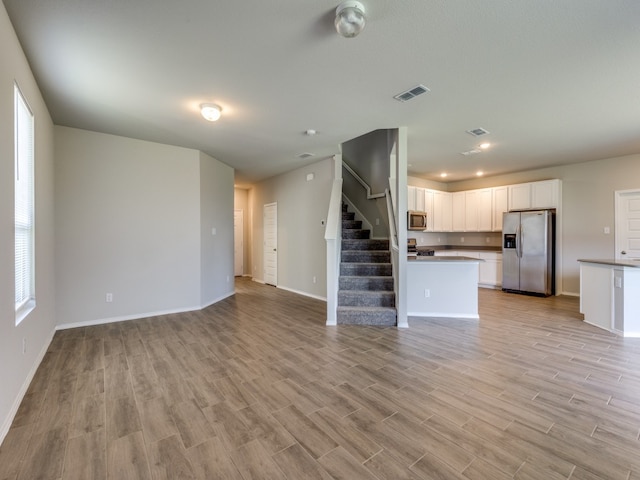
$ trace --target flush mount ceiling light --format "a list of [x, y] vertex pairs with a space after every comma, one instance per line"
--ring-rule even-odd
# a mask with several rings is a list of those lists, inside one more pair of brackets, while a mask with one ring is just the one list
[[336, 11], [335, 26], [338, 33], [345, 38], [352, 38], [356, 36], [364, 29], [366, 21], [365, 14], [365, 8], [359, 1], [344, 1], [337, 7]]
[[211, 122], [217, 121], [220, 118], [222, 110], [221, 107], [215, 104], [207, 103], [201, 105], [201, 113], [203, 117], [207, 120]]

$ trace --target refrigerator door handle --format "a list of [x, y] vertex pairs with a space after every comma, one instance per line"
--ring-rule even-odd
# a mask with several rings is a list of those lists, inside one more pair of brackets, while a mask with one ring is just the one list
[[516, 254], [518, 258], [522, 258], [522, 228], [521, 224], [519, 224], [516, 229]]

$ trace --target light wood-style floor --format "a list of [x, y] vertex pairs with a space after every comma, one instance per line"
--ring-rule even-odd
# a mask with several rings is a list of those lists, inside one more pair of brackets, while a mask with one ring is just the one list
[[0, 450], [0, 479], [282, 479], [520, 479], [640, 480], [640, 340], [624, 339], [582, 323], [576, 298], [535, 298], [480, 289], [481, 320], [411, 319], [409, 330], [352, 326], [325, 327], [325, 303], [242, 279], [237, 282], [237, 295], [202, 311], [57, 332]]

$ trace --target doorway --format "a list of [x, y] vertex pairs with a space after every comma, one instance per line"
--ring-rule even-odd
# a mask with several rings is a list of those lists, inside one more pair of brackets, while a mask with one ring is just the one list
[[266, 284], [277, 286], [277, 266], [278, 262], [277, 251], [277, 203], [264, 204], [263, 211], [264, 239], [263, 246], [263, 260], [264, 264], [263, 279]]
[[244, 273], [244, 240], [243, 217], [243, 210], [234, 210], [234, 276], [242, 276]]
[[619, 260], [625, 260], [640, 259], [640, 190], [615, 191], [615, 258]]

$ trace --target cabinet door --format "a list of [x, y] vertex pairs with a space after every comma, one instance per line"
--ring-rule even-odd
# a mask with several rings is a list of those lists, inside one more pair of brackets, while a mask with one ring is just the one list
[[412, 186], [408, 186], [407, 203], [407, 208], [410, 212], [412, 210], [416, 210], [416, 187]]
[[518, 209], [527, 209], [531, 208], [531, 183], [526, 183], [522, 184], [513, 185], [509, 186], [509, 210]]
[[452, 231], [465, 231], [465, 217], [466, 213], [465, 204], [465, 192], [457, 192], [452, 194]]
[[464, 225], [463, 230], [468, 232], [473, 231], [478, 231], [479, 229], [478, 225], [479, 215], [479, 206], [480, 196], [479, 192], [474, 190], [475, 191], [465, 191], [465, 210]]
[[434, 230], [434, 191], [430, 190], [424, 190], [424, 210], [427, 214], [427, 231], [433, 232]]
[[487, 232], [492, 231], [492, 220], [493, 212], [492, 208], [493, 202], [493, 193], [492, 189], [483, 189], [478, 191], [478, 216], [477, 229], [478, 231]]
[[508, 211], [508, 187], [499, 187], [493, 188], [493, 201], [492, 230], [494, 231], [502, 231], [502, 225], [503, 213]]
[[532, 208], [555, 208], [558, 206], [559, 188], [559, 180], [549, 180], [547, 181], [535, 182], [531, 184], [531, 188]]
[[447, 193], [447, 192], [433, 191], [433, 231], [440, 232], [446, 232], [451, 231], [452, 219], [452, 203], [451, 194]]
[[425, 208], [425, 190], [424, 188], [416, 187], [415, 192], [416, 199], [415, 204], [415, 210], [423, 212], [426, 211]]

